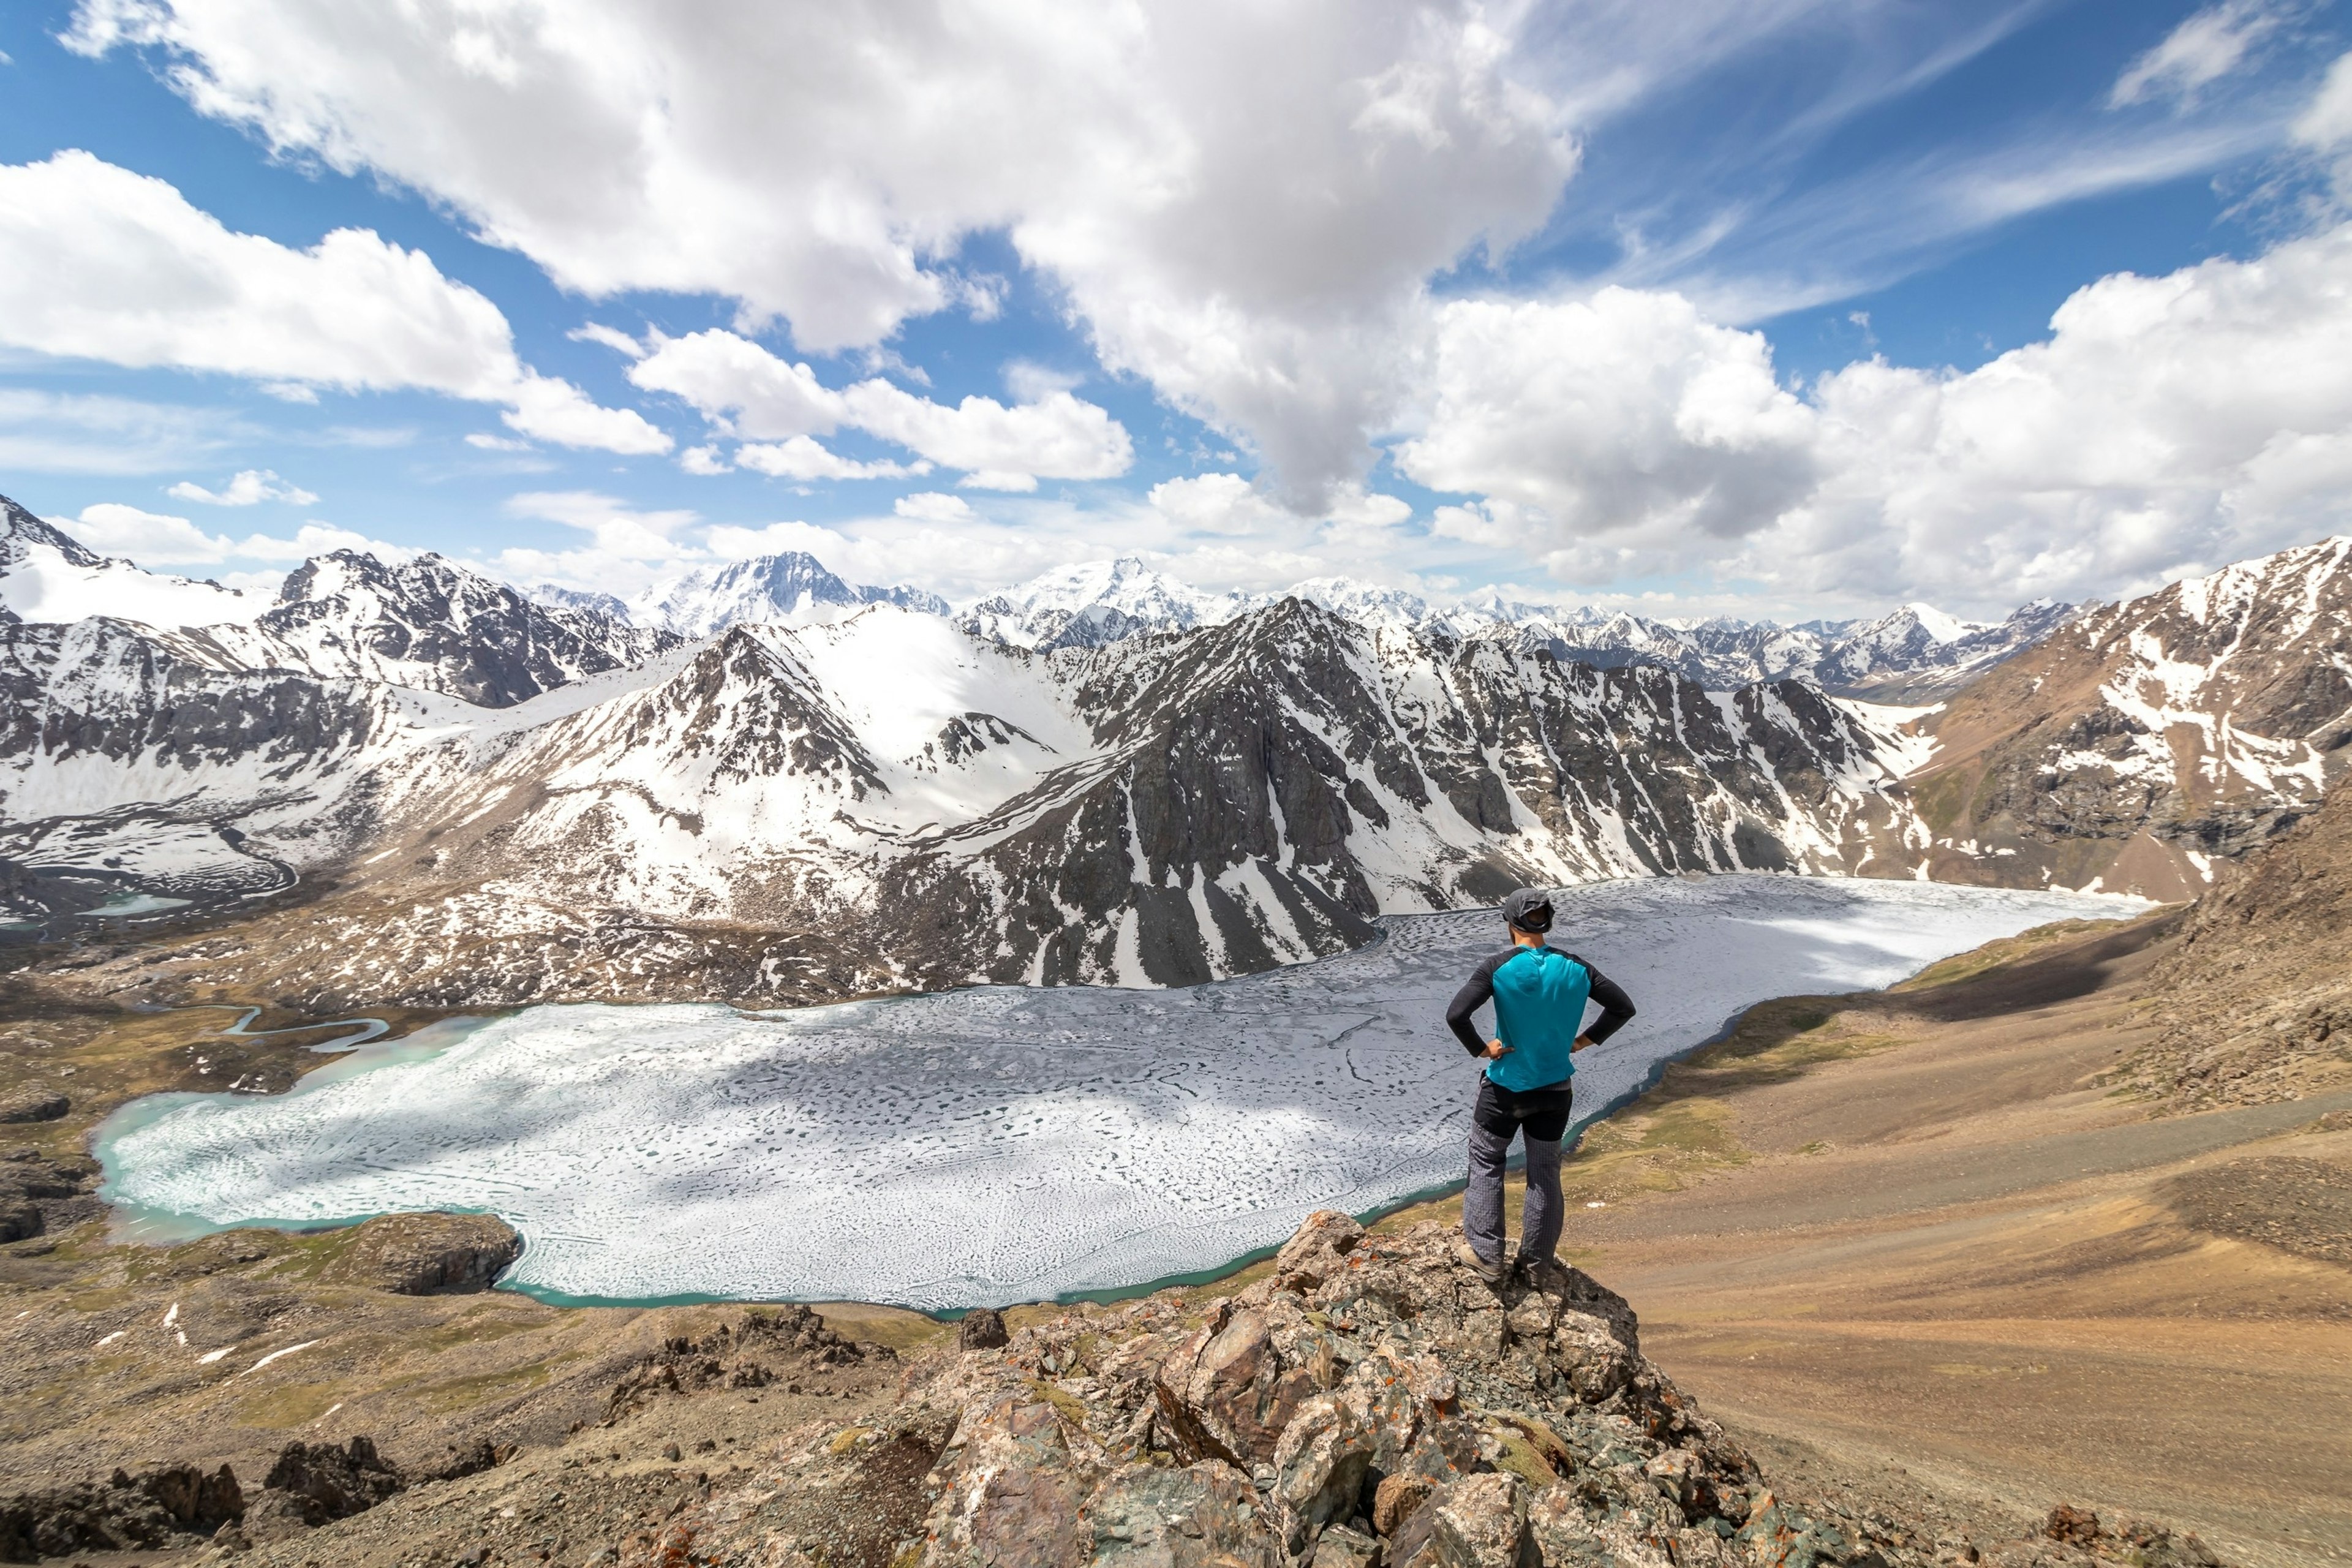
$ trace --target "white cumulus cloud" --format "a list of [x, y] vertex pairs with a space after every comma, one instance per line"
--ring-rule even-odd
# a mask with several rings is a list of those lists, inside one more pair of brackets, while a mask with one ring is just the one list
[[[1396, 331], [1428, 277], [1479, 246], [1506, 247], [1539, 228], [1577, 163], [1564, 110], [1516, 57], [1526, 9], [1463, 0], [1305, 0], [1276, 6], [1170, 0], [1042, 11], [1015, 0], [943, 7], [680, 6], [652, 0], [422, 0], [396, 6], [293, 0], [82, 0], [67, 42], [84, 52], [148, 47], [190, 102], [289, 152], [404, 183], [461, 213], [485, 239], [531, 256], [562, 286], [597, 299], [632, 289], [715, 294], [739, 301], [747, 331], [781, 318], [802, 347], [819, 352], [881, 343], [909, 317], [958, 306], [984, 316], [997, 307], [998, 286], [958, 274], [950, 258], [964, 236], [998, 229], [1062, 288], [1106, 365], [1136, 374], [1266, 457], [1302, 500], [1360, 474], [1402, 392]], [[827, 431], [787, 416], [745, 434], [777, 439]], [[975, 468], [1005, 481], [1045, 469], [983, 463]]]
[[933, 466], [925, 460], [908, 466], [892, 461], [862, 462], [841, 457], [809, 436], [794, 436], [782, 442], [741, 445], [733, 457], [738, 467], [776, 477], [809, 480], [895, 479], [928, 474]]
[[1555, 562], [1559, 570], [1606, 578], [1624, 552], [1681, 549], [1687, 539], [1732, 539], [1762, 526], [1811, 489], [1815, 416], [1778, 382], [1762, 335], [1711, 324], [1680, 295], [1608, 288], [1583, 300], [1455, 300], [1439, 310], [1433, 337], [1431, 405], [1421, 432], [1397, 447], [1395, 464], [1410, 478], [1434, 489], [1486, 497], [1485, 507], [1451, 510], [1437, 519], [1440, 532], [1500, 549], [1528, 541], [1520, 518], [1538, 514], [1556, 528], [1557, 548], [1579, 552], [1580, 563]]
[[[916, 396], [878, 376], [837, 390], [824, 386], [806, 363], [791, 363], [735, 332], [714, 329], [663, 341], [626, 373], [634, 384], [678, 396], [699, 411], [715, 429], [772, 443], [738, 449], [737, 465], [798, 479], [899, 477], [935, 465], [968, 471], [968, 483], [1005, 489], [1034, 489], [1037, 478], [1106, 479], [1123, 473], [1133, 461], [1129, 433], [1104, 410], [1059, 388], [1010, 407], [987, 397], [968, 396], [953, 406]], [[814, 439], [845, 426], [860, 429], [918, 453], [923, 468], [857, 463], [835, 456]]]
[[289, 538], [257, 532], [241, 539], [206, 533], [185, 517], [152, 512], [123, 503], [100, 502], [85, 507], [76, 519], [58, 520], [59, 525], [100, 554], [129, 559], [147, 567], [212, 565], [235, 560], [292, 563], [337, 550], [356, 550], [394, 561], [405, 560], [415, 552], [350, 530], [317, 522], [306, 522]]
[[188, 480], [171, 485], [167, 493], [177, 499], [217, 506], [236, 507], [257, 504], [265, 500], [296, 505], [310, 505], [320, 500], [316, 494], [281, 480], [272, 469], [247, 469], [237, 472], [220, 491], [213, 491]]
[[564, 444], [625, 452], [667, 451], [670, 438], [632, 411], [599, 408], [569, 384], [541, 376], [519, 363], [505, 316], [482, 295], [443, 276], [428, 257], [359, 229], [337, 229], [306, 250], [232, 230], [187, 202], [173, 185], [69, 149], [39, 163], [0, 166], [0, 342], [46, 354], [240, 375], [276, 388], [373, 390], [416, 388], [505, 406], [504, 420], [521, 432]]

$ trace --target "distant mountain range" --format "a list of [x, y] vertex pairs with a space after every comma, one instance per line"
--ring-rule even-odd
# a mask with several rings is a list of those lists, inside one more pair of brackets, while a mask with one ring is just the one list
[[1277, 593], [1208, 595], [1127, 559], [1073, 566], [982, 599], [956, 613], [957, 624], [977, 636], [1024, 647], [1097, 647], [1135, 636], [1174, 633], [1223, 623], [1295, 595], [1358, 624], [1456, 642], [1496, 641], [1605, 668], [1643, 663], [1670, 669], [1711, 689], [1724, 690], [1761, 680], [1806, 679], [1832, 692], [1895, 702], [1927, 700], [2036, 641], [2071, 615], [2073, 607], [2042, 600], [1996, 624], [1965, 622], [1922, 605], [1910, 605], [1872, 620], [1819, 621], [1794, 626], [1727, 619], [1685, 623], [1506, 599], [1495, 591], [1441, 606], [1408, 592], [1338, 578], [1311, 579]]
[[[1368, 938], [1376, 914], [1480, 903], [1518, 882], [1745, 869], [2185, 891], [2307, 809], [2352, 755], [2352, 541], [2333, 540], [2067, 619], [2053, 605], [1978, 628], [1914, 607], [1862, 626], [1746, 628], [1565, 616], [1494, 602], [1434, 609], [1404, 595], [1324, 582], [1257, 604], [1212, 600], [1124, 562], [1076, 568], [944, 616], [936, 601], [845, 584], [803, 556], [743, 563], [627, 605], [535, 600], [433, 555], [394, 566], [345, 552], [305, 563], [271, 603], [106, 562], [13, 506], [0, 538], [0, 905], [36, 922], [129, 895], [192, 899], [206, 909], [292, 887], [297, 903], [125, 955], [122, 992], [165, 1001], [215, 987], [322, 1005], [367, 1001], [469, 1005], [563, 997], [715, 997], [780, 1004], [975, 980], [1171, 984], [1327, 953]], [[1823, 668], [1842, 680], [1960, 681], [1943, 706], [1922, 714], [1825, 692]], [[1724, 689], [1709, 683], [1746, 667], [1783, 672]]]
[[1313, 579], [1277, 592], [1211, 594], [1151, 570], [1137, 558], [1080, 563], [955, 608], [921, 589], [850, 585], [804, 552], [785, 552], [691, 574], [628, 601], [543, 584], [528, 592], [548, 605], [595, 611], [635, 625], [699, 637], [745, 623], [817, 624], [880, 602], [945, 616], [974, 637], [1034, 651], [1101, 647], [1137, 637], [1172, 635], [1224, 624], [1292, 596], [1312, 602], [1357, 625], [1454, 642], [1495, 641], [1606, 668], [1641, 663], [1674, 670], [1710, 689], [1726, 690], [1760, 680], [1805, 679], [1833, 693], [1897, 703], [1930, 700], [2038, 640], [2072, 614], [2072, 606], [2039, 600], [1997, 623], [1968, 622], [1916, 603], [1874, 619], [1781, 624], [1729, 619], [1682, 622], [1507, 600], [1495, 591], [1440, 606], [1412, 594], [1339, 578]]

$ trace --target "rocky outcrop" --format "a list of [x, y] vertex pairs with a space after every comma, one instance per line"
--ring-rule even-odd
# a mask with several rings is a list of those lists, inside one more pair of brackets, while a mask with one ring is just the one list
[[521, 1238], [512, 1228], [493, 1215], [463, 1213], [379, 1215], [360, 1225], [321, 1272], [321, 1279], [408, 1295], [457, 1294], [488, 1290], [521, 1251]]
[[668, 632], [635, 627], [594, 609], [553, 607], [535, 603], [516, 590], [429, 552], [390, 566], [369, 554], [345, 551], [309, 559], [287, 576], [278, 604], [246, 626], [219, 626], [188, 634], [209, 638], [228, 663], [303, 669], [322, 677], [367, 679], [442, 693], [478, 706], [500, 709], [590, 676], [639, 663], [679, 640]]
[[957, 1342], [959, 1350], [982, 1351], [1001, 1348], [1009, 1342], [1010, 1336], [1001, 1314], [992, 1309], [981, 1308], [969, 1312], [958, 1324]]
[[32, 1147], [19, 1147], [0, 1153], [0, 1243], [26, 1240], [91, 1217], [97, 1211], [97, 1201], [87, 1194], [95, 1183], [96, 1168], [92, 1162], [49, 1158]]
[[265, 1493], [282, 1494], [299, 1512], [304, 1523], [313, 1527], [363, 1511], [404, 1489], [407, 1480], [397, 1468], [382, 1459], [370, 1437], [354, 1435], [345, 1445], [293, 1443], [284, 1447], [264, 1483]]
[[784, 1363], [805, 1368], [847, 1368], [896, 1360], [884, 1345], [851, 1342], [828, 1327], [815, 1311], [793, 1302], [746, 1311], [740, 1318], [699, 1337], [671, 1337], [656, 1352], [642, 1358], [618, 1379], [607, 1396], [607, 1420], [615, 1419], [661, 1399], [725, 1388], [759, 1388], [788, 1381]]
[[19, 1123], [47, 1121], [63, 1118], [70, 1109], [70, 1100], [62, 1093], [39, 1084], [24, 1084], [0, 1096], [0, 1123]]
[[2175, 1111], [2274, 1101], [2352, 1083], [2352, 786], [2338, 783], [2318, 811], [2276, 840], [2189, 911], [2173, 953], [2152, 971], [2144, 991], [2160, 1027], [2158, 1036], [2112, 1068], [2105, 1079]]
[[83, 1552], [111, 1552], [184, 1546], [215, 1534], [223, 1525], [244, 1517], [246, 1503], [235, 1472], [226, 1465], [210, 1473], [184, 1464], [164, 1466], [133, 1476], [119, 1468], [108, 1483], [87, 1482], [0, 1498], [0, 1562], [27, 1563]]
[[1277, 1257], [1271, 1277], [1194, 1319], [1173, 1295], [1024, 1329], [1001, 1350], [962, 1352], [917, 1368], [893, 1421], [836, 1435], [754, 1487], [715, 1499], [624, 1552], [623, 1563], [817, 1563], [816, 1542], [775, 1556], [759, 1498], [855, 1467], [857, 1454], [934, 1444], [928, 1511], [903, 1521], [908, 1560], [932, 1565], [1169, 1563], [1437, 1564], [1744, 1563], [1759, 1532], [1829, 1548], [1827, 1527], [1759, 1510], [1755, 1467], [1641, 1354], [1633, 1310], [1585, 1274], [1556, 1268], [1493, 1290], [1454, 1260], [1448, 1229], [1372, 1238], [1342, 1215], [1318, 1214]]
[[[896, 1408], [818, 1438], [618, 1543], [617, 1568], [809, 1568], [843, 1560], [941, 1568], [1916, 1568], [1979, 1562], [1977, 1547], [1886, 1514], [1813, 1513], [1775, 1494], [1748, 1456], [1641, 1353], [1636, 1319], [1626, 1302], [1580, 1270], [1549, 1267], [1490, 1288], [1455, 1260], [1450, 1226], [1372, 1237], [1344, 1214], [1312, 1215], [1259, 1282], [1196, 1313], [1174, 1290], [1116, 1309], [1083, 1308], [1023, 1329], [1001, 1348], [940, 1352], [910, 1368]], [[2032, 1538], [1992, 1548], [1989, 1562], [2016, 1568], [2135, 1562], [2168, 1568], [2212, 1568], [2216, 1559], [2196, 1538], [2070, 1510]], [[864, 1500], [856, 1521], [827, 1519], [810, 1500], [853, 1495]]]

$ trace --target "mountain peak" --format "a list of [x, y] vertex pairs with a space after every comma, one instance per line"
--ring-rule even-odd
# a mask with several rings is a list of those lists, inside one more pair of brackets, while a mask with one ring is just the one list
[[56, 551], [72, 566], [97, 567], [104, 558], [5, 496], [0, 496], [0, 559], [13, 563], [23, 560], [27, 546], [38, 544]]

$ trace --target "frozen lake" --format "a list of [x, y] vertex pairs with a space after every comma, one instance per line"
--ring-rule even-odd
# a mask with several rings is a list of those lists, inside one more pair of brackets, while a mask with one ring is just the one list
[[[507, 1282], [556, 1299], [643, 1300], [687, 1297], [856, 1299], [943, 1310], [1118, 1288], [1209, 1268], [1284, 1239], [1312, 1207], [1366, 1212], [1462, 1179], [1464, 1125], [1477, 1068], [1443, 1026], [1443, 1008], [1471, 965], [1502, 942], [1497, 917], [1483, 913], [1391, 918], [1375, 946], [1312, 964], [1178, 991], [988, 988], [781, 1013], [744, 1014], [719, 1005], [544, 1006], [359, 1047], [280, 1097], [164, 1095], [128, 1107], [99, 1131], [109, 1196], [155, 1236], [251, 1223], [312, 1224], [413, 1209], [489, 1210], [517, 1226], [528, 1246]], [[1580, 1121], [1618, 1104], [1743, 1007], [1773, 995], [1876, 988], [1987, 941], [2063, 918], [2125, 917], [2148, 906], [2138, 900], [1903, 882], [1743, 876], [1601, 883], [1560, 893], [1555, 944], [1582, 954], [1632, 993], [1641, 1015], [1606, 1045], [1577, 1058]]]

